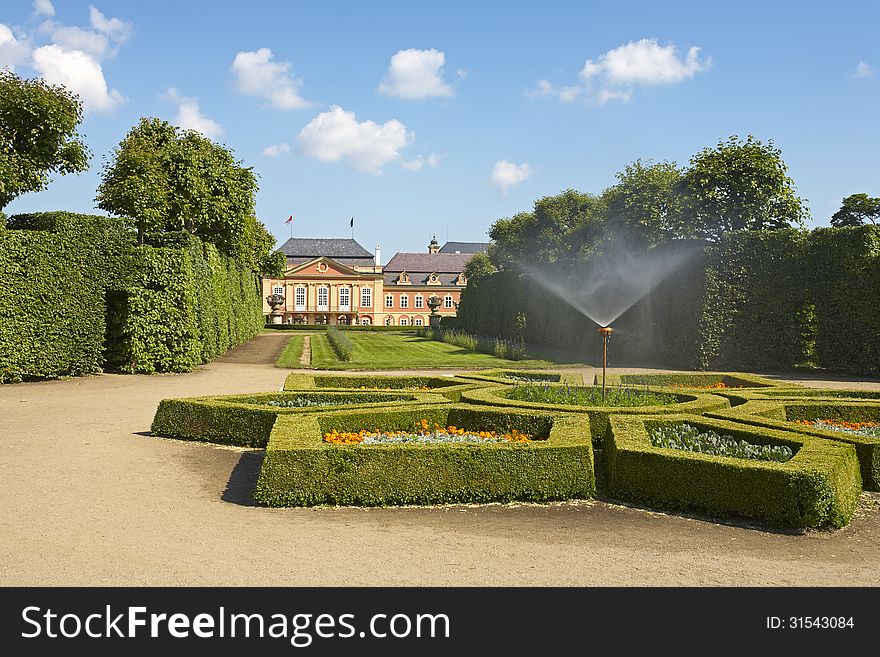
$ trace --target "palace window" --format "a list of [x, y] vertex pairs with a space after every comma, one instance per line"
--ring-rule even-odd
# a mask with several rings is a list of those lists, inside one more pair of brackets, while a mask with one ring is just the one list
[[414, 321], [414, 325], [417, 326], [423, 326], [423, 318], [420, 317], [416, 317]]
[[282, 295], [283, 297], [284, 293], [284, 287], [279, 285], [277, 285], [273, 287], [273, 294]]
[[325, 287], [319, 287], [317, 290], [317, 304], [319, 309], [327, 309], [329, 302], [329, 288]]
[[399, 325], [402, 326], [407, 326], [409, 325], [409, 321], [407, 317], [400, 317], [399, 321]]
[[424, 297], [421, 295], [417, 295], [415, 296], [415, 300], [414, 307], [417, 308], [423, 308], [424, 306]]
[[361, 325], [370, 325], [371, 323], [371, 321], [369, 317], [362, 317], [361, 320]]
[[360, 303], [361, 307], [372, 307], [372, 288], [361, 288], [361, 301]]
[[408, 308], [408, 296], [406, 295], [400, 295], [400, 308]]
[[444, 298], [444, 307], [445, 309], [449, 309], [453, 308], [453, 299], [452, 295], [446, 295]]
[[346, 287], [339, 287], [339, 304], [340, 308], [349, 308], [350, 304], [350, 288]]
[[389, 315], [390, 316], [386, 316], [385, 321], [385, 325], [388, 326], [392, 326], [393, 324], [393, 317]]
[[393, 295], [389, 294], [385, 296], [385, 308], [393, 308]]
[[295, 310], [300, 311], [305, 310], [306, 300], [306, 287], [295, 287]]

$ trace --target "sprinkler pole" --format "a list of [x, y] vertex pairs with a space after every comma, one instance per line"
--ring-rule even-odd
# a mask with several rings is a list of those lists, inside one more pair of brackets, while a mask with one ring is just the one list
[[602, 363], [603, 367], [602, 388], [602, 399], [605, 400], [606, 396], [606, 382], [607, 360], [607, 345], [608, 339], [613, 329], [607, 327], [601, 327], [596, 331], [601, 334], [603, 339], [603, 356]]

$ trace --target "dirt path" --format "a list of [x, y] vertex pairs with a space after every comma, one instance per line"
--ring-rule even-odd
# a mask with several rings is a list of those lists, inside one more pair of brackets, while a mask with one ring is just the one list
[[300, 359], [300, 365], [307, 367], [311, 364], [311, 336], [306, 334], [303, 338], [303, 347]]
[[195, 373], [163, 376], [102, 376], [0, 387], [0, 584], [5, 585], [330, 585], [548, 585], [713, 585], [880, 585], [880, 495], [865, 495], [860, 516], [844, 531], [788, 535], [662, 514], [600, 502], [546, 505], [495, 505], [430, 508], [352, 509], [269, 509], [247, 506], [260, 458], [256, 452], [153, 438], [147, 434], [158, 400], [167, 397], [277, 390], [288, 372], [271, 366], [288, 335], [264, 334]]

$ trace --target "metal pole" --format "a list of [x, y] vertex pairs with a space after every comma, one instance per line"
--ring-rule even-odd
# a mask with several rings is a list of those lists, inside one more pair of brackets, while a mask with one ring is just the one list
[[606, 381], [607, 359], [607, 342], [608, 334], [603, 332], [603, 368], [602, 391], [602, 398], [604, 402], [606, 395]]

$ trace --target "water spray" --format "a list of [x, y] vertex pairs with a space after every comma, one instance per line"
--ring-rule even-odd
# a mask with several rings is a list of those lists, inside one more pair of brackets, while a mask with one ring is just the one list
[[603, 343], [603, 350], [602, 367], [603, 371], [602, 382], [602, 400], [604, 401], [606, 397], [606, 381], [607, 359], [607, 345], [608, 339], [613, 330], [613, 329], [607, 326], [598, 328], [596, 331], [602, 335]]

